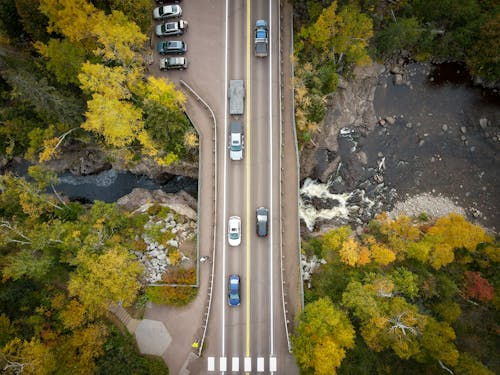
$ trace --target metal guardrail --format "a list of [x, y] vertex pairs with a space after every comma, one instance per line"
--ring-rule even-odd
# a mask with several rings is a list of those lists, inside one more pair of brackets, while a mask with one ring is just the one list
[[[214, 140], [213, 138], [214, 146], [214, 172], [213, 176], [214, 180], [214, 209], [213, 232], [213, 243], [211, 263], [211, 268], [208, 289], [209, 299], [206, 314], [205, 312], [202, 327], [203, 334], [201, 338], [198, 342], [198, 346], [195, 354], [200, 357], [203, 349], [206, 332], [210, 315], [213, 291], [213, 284], [215, 261], [215, 243], [216, 239], [215, 234], [216, 234], [217, 198], [217, 125], [216, 118], [213, 111], [209, 105], [196, 93], [194, 89], [189, 86], [185, 81], [180, 80], [181, 84], [188, 89], [189, 92], [193, 94], [198, 101], [203, 104], [210, 114], [213, 120]], [[199, 237], [198, 240], [197, 278], [199, 274]], [[198, 183], [198, 198], [200, 195], [200, 183]], [[199, 220], [199, 198], [198, 199], [198, 224]], [[199, 175], [200, 177], [200, 170]], [[198, 277], [197, 282], [198, 284]]]
[[[288, 349], [291, 354], [292, 346], [290, 340], [290, 321], [287, 317], [288, 313], [286, 306], [287, 304], [285, 290], [284, 288], [286, 283], [284, 274], [283, 261], [284, 257], [282, 249], [283, 243], [283, 232], [282, 223], [280, 220], [280, 254], [281, 272], [282, 298], [285, 327], [287, 338]], [[283, 73], [282, 66], [285, 60], [290, 58], [290, 56], [283, 56], [283, 51], [281, 46], [282, 42], [282, 33], [283, 31], [281, 23], [283, 16], [281, 12], [285, 0], [281, 0], [280, 3], [279, 28], [280, 29], [279, 48], [281, 59], [279, 67], [279, 87], [283, 91]], [[294, 96], [292, 96], [292, 124], [295, 147], [295, 151], [297, 163], [297, 197], [299, 193], [300, 179], [300, 162], [297, 144], [297, 136], [295, 120], [295, 107]], [[303, 274], [301, 264], [301, 252], [300, 219], [297, 226], [297, 236], [298, 240], [297, 244], [299, 271], [300, 269], [300, 286], [301, 308], [304, 308]], [[281, 164], [284, 153], [284, 145], [282, 140], [283, 132], [283, 122], [282, 117], [283, 107], [282, 103], [283, 95], [281, 91], [279, 99], [280, 103], [280, 145], [281, 149], [280, 166], [280, 172], [282, 172]], [[293, 28], [293, 11], [291, 17], [291, 42], [290, 49], [293, 54], [294, 49]], [[294, 64], [292, 59], [291, 66], [291, 71], [292, 93], [294, 92], [293, 88]], [[283, 208], [281, 199], [282, 195], [281, 189], [283, 182], [283, 177], [280, 173], [280, 200], [281, 208]], [[297, 202], [297, 213], [299, 208]]]
[[[297, 163], [297, 197], [300, 193], [300, 162], [298, 148], [298, 143], [296, 127], [295, 118], [295, 95], [292, 96], [293, 130], [294, 138], [296, 147], [295, 148]], [[300, 223], [300, 217], [297, 223], [298, 242], [297, 245], [298, 253], [298, 257], [300, 273], [300, 283], [301, 305], [302, 311], [304, 308], [304, 300], [303, 277], [303, 273], [301, 261], [301, 246]], [[293, 11], [290, 16], [291, 20], [291, 47], [292, 55], [294, 52], [294, 38], [293, 15]], [[291, 66], [292, 89], [294, 90], [293, 84], [294, 80], [294, 59], [292, 59]], [[299, 205], [297, 200], [297, 212], [299, 212]]]

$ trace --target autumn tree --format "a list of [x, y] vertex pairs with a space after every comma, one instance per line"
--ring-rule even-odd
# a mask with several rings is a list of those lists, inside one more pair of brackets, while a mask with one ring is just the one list
[[111, 302], [117, 302], [121, 301], [125, 306], [130, 305], [135, 299], [140, 286], [138, 279], [142, 272], [142, 267], [125, 248], [116, 245], [111, 247], [101, 255], [97, 255], [81, 251], [79, 252], [76, 260], [77, 268], [70, 278], [68, 289], [71, 295], [78, 296], [79, 300], [84, 304], [92, 315], [100, 315], [104, 313]]
[[336, 370], [340, 365], [345, 356], [345, 350], [354, 346], [354, 330], [346, 314], [340, 310], [336, 308], [328, 298], [322, 298], [307, 305], [301, 315], [299, 324], [296, 333], [292, 338], [292, 342], [295, 358], [301, 370], [305, 374], [336, 374]]
[[479, 272], [466, 271], [464, 274], [465, 278], [464, 282], [465, 294], [466, 298], [470, 298], [475, 299], [481, 302], [486, 303], [492, 301], [495, 295], [495, 291], [493, 287], [487, 279], [483, 278]]

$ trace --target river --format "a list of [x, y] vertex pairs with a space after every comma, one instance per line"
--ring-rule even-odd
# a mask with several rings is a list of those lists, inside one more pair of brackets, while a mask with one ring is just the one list
[[[449, 63], [437, 65], [411, 63], [404, 66], [405, 85], [395, 85], [390, 72], [382, 73], [375, 93], [374, 107], [377, 118], [392, 118], [392, 123], [376, 126], [372, 132], [355, 140], [344, 139], [339, 142], [339, 152], [342, 156], [341, 163], [347, 163], [353, 149], [366, 155], [367, 165], [363, 170], [375, 170], [383, 157], [385, 166], [382, 187], [384, 191], [379, 196], [366, 194], [366, 206], [375, 199], [375, 209], [371, 211], [372, 215], [378, 211], [391, 209], [394, 202], [416, 194], [427, 193], [448, 197], [456, 204], [465, 208], [470, 217], [477, 222], [495, 230], [500, 227], [500, 183], [500, 100], [498, 92], [473, 86], [471, 79], [462, 65]], [[339, 213], [347, 221], [347, 210], [343, 209], [348, 198], [345, 194], [325, 196], [326, 192], [334, 193], [335, 173], [326, 185], [306, 179], [301, 190], [301, 216], [310, 231], [316, 221], [338, 220]], [[332, 204], [318, 202], [321, 195]], [[359, 206], [359, 198], [353, 205]]]

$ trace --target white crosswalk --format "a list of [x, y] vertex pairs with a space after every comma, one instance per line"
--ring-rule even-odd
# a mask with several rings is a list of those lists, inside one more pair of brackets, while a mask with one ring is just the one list
[[[227, 357], [219, 357], [219, 366], [216, 370], [216, 357], [207, 357], [207, 368], [209, 372], [221, 371], [234, 372], [240, 372], [240, 359], [243, 359], [243, 371], [248, 372], [252, 371], [252, 365], [253, 361], [251, 357], [231, 357], [229, 362]], [[256, 357], [255, 360], [255, 367], [257, 372], [264, 372], [266, 367], [266, 358], [262, 357]], [[277, 362], [276, 357], [269, 357], [267, 363], [268, 361], [268, 372], [277, 372]], [[229, 369], [227, 366], [228, 362], [232, 365]]]

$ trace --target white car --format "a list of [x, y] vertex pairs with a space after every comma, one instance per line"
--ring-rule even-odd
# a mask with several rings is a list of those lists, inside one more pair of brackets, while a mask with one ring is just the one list
[[241, 242], [241, 221], [240, 217], [236, 216], [232, 216], [229, 218], [228, 227], [228, 242], [230, 246], [239, 246]]
[[182, 14], [182, 10], [180, 6], [178, 5], [166, 5], [154, 9], [153, 12], [153, 18], [156, 19], [160, 19], [171, 18], [180, 17]]

